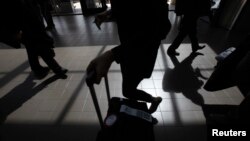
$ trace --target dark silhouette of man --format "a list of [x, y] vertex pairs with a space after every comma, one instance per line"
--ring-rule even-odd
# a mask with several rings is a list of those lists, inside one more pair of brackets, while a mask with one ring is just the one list
[[[48, 74], [50, 69], [59, 77], [64, 79], [67, 78], [66, 74], [67, 70], [61, 67], [54, 58], [55, 57], [55, 53], [53, 49], [54, 45], [53, 44], [53, 39], [46, 33], [37, 1], [35, 0], [19, 0], [15, 1], [4, 1], [4, 5], [12, 5], [14, 11], [10, 13], [6, 13], [1, 12], [4, 20], [1, 23], [1, 35], [9, 35], [8, 37], [13, 38], [9, 41], [15, 41], [15, 43], [23, 43], [27, 51], [28, 58], [31, 69], [37, 78], [40, 79], [44, 78]], [[49, 67], [44, 67], [40, 65], [39, 60], [40, 56]]]
[[193, 53], [194, 52], [197, 52], [196, 51], [204, 48], [206, 46], [200, 46], [198, 42], [197, 35], [196, 37], [197, 31], [197, 20], [202, 16], [209, 15], [210, 9], [210, 4], [211, 6], [210, 0], [176, 0], [176, 7], [175, 12], [177, 16], [182, 16], [182, 20], [181, 20], [179, 32], [177, 36], [174, 40], [170, 47], [169, 47], [167, 52], [169, 56], [170, 55], [179, 55], [179, 51], [178, 53], [176, 50], [182, 42], [187, 35], [190, 39]]

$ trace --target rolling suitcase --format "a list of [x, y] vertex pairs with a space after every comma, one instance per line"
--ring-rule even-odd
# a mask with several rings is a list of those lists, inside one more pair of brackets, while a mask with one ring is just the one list
[[123, 98], [115, 97], [110, 98], [110, 94], [107, 74], [104, 78], [107, 94], [109, 104], [107, 114], [104, 120], [103, 120], [99, 106], [95, 91], [93, 80], [93, 73], [86, 77], [86, 82], [89, 88], [95, 108], [99, 121], [101, 128], [97, 136], [96, 141], [130, 141], [137, 140], [150, 141], [154, 141], [154, 133], [153, 126], [156, 119], [152, 117], [152, 115], [148, 113], [148, 109], [146, 103], [142, 102], [135, 101]]

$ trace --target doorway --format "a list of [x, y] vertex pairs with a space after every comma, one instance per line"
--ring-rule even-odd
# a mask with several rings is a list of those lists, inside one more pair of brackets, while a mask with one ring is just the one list
[[110, 7], [110, 1], [108, 0], [50, 0], [51, 4], [53, 8], [52, 14], [55, 15], [76, 15], [81, 14], [85, 15], [97, 13], [104, 11], [108, 8]]

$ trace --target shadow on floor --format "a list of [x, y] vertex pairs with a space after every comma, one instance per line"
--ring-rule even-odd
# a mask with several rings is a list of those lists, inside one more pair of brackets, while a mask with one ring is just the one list
[[36, 83], [32, 80], [34, 80], [34, 76], [31, 74], [29, 74], [25, 81], [18, 85], [4, 96], [1, 98], [0, 99], [0, 124], [4, 122], [9, 114], [10, 114], [16, 110], [20, 107], [28, 100], [34, 96], [39, 92], [42, 90], [51, 83], [57, 80], [59, 78], [56, 76], [55, 75], [45, 80], [40, 84], [36, 86]]
[[164, 75], [163, 80], [163, 90], [168, 92], [179, 93], [181, 92], [185, 97], [189, 99], [194, 103], [198, 105], [200, 105], [204, 104], [204, 100], [202, 96], [198, 93], [198, 90], [202, 87], [203, 83], [204, 82], [198, 78], [200, 78], [207, 79], [201, 75], [199, 68], [193, 69], [192, 64], [193, 60], [198, 56], [203, 54], [197, 52], [195, 53], [191, 53], [186, 59], [181, 62], [180, 63], [176, 57], [177, 56], [170, 56], [171, 59], [174, 65], [174, 69], [167, 68]]

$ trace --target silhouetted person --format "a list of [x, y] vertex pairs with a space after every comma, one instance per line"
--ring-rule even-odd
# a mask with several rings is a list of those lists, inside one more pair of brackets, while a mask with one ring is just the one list
[[210, 9], [210, 0], [176, 0], [176, 7], [175, 12], [177, 16], [182, 16], [182, 19], [180, 25], [179, 32], [177, 36], [174, 40], [170, 47], [169, 47], [167, 52], [169, 56], [170, 55], [179, 55], [179, 54], [176, 50], [182, 42], [187, 35], [190, 39], [193, 53], [200, 49], [202, 49], [206, 46], [199, 46], [198, 40], [196, 36], [197, 32], [197, 21], [199, 18], [200, 17], [205, 15], [209, 15]]
[[148, 111], [152, 113], [155, 112], [158, 106], [162, 100], [161, 97], [154, 97], [147, 93], [141, 90], [137, 89], [138, 84], [145, 78], [149, 78], [153, 70], [157, 55], [158, 50], [161, 40], [165, 38], [170, 29], [171, 25], [168, 18], [168, 6], [165, 0], [139, 0], [133, 1], [133, 5], [128, 5], [126, 0], [111, 0], [111, 13], [117, 24], [120, 41], [120, 45], [106, 52], [102, 55], [93, 60], [89, 65], [87, 70], [88, 74], [94, 70], [96, 74], [96, 83], [100, 82], [102, 76], [103, 76], [107, 73], [109, 68], [113, 61], [115, 61], [120, 64], [123, 79], [122, 84], [122, 91], [124, 96], [130, 99], [143, 101], [152, 103]]
[[[37, 78], [42, 79], [48, 74], [50, 69], [60, 78], [67, 78], [66, 74], [67, 70], [61, 67], [54, 58], [55, 56], [53, 40], [46, 32], [42, 20], [39, 8], [36, 0], [26, 0], [24, 1], [20, 0], [15, 1], [5, 1], [4, 3], [13, 6], [13, 12], [4, 15], [5, 19], [2, 23], [1, 27], [4, 33], [12, 35], [13, 40], [19, 41], [18, 40], [24, 44], [27, 51], [28, 58], [31, 69]], [[39, 56], [41, 57], [48, 66], [49, 67], [44, 67], [40, 65], [39, 60]]]
[[47, 25], [45, 29], [47, 30], [51, 30], [51, 29], [55, 28], [55, 24], [54, 24], [51, 12], [52, 8], [52, 6], [50, 2], [50, 0], [37, 0], [39, 5], [40, 6], [42, 15], [45, 20]]

